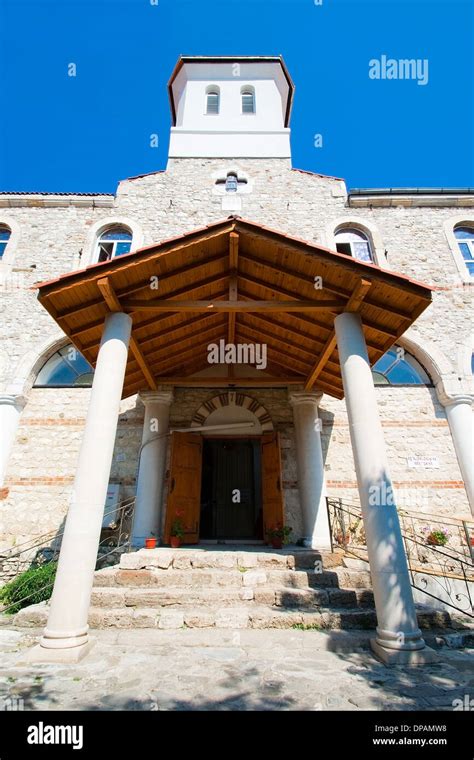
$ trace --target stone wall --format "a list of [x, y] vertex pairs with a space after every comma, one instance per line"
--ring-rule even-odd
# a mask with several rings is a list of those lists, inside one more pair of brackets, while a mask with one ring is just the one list
[[[9, 392], [21, 382], [28, 397], [7, 469], [5, 488], [0, 491], [0, 511], [4, 541], [18, 540], [56, 528], [63, 520], [71, 490], [89, 390], [29, 389], [34, 375], [27, 369], [40, 360], [42, 348], [48, 340], [62, 337], [59, 329], [37, 301], [32, 285], [91, 262], [94, 225], [111, 218], [130, 219], [141, 231], [146, 246], [206, 225], [234, 213], [314, 243], [329, 245], [328, 228], [344, 219], [371, 225], [381, 237], [376, 251], [381, 265], [436, 286], [433, 305], [419, 318], [411, 333], [422, 344], [433, 345], [442, 355], [449, 374], [462, 378], [458, 347], [470, 334], [472, 314], [469, 285], [464, 283], [456, 265], [442, 225], [462, 210], [456, 207], [349, 208], [343, 181], [291, 169], [287, 159], [235, 160], [181, 159], [169, 161], [168, 170], [120, 182], [116, 197], [99, 207], [90, 199], [35, 206], [22, 196], [0, 209], [0, 221], [17, 223], [14, 259], [0, 265], [2, 309], [2, 338], [0, 346], [0, 392]], [[419, 508], [446, 514], [470, 515], [444, 411], [431, 388], [379, 388], [378, 393], [394, 480], [403, 489], [410, 487]], [[355, 480], [344, 403], [324, 396], [322, 404], [323, 436], [329, 493], [347, 498], [355, 498]], [[124, 402], [118, 430], [111, 481], [121, 480], [123, 497], [133, 494], [144, 407], [135, 397]], [[291, 414], [282, 391], [263, 391], [255, 395], [271, 413], [277, 428], [282, 430], [285, 491], [288, 521], [300, 532]], [[222, 208], [224, 196], [215, 189], [215, 179], [236, 168], [248, 178], [247, 192], [238, 199], [239, 209]], [[180, 424], [214, 391], [180, 390], [172, 410], [173, 424]], [[437, 456], [440, 466], [432, 471], [407, 468], [407, 456]], [[465, 209], [466, 219], [474, 217], [474, 210]]]

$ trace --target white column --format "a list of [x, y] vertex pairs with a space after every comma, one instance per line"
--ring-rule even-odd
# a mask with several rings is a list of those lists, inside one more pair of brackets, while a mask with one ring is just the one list
[[360, 499], [366, 536], [378, 625], [376, 639], [371, 642], [373, 650], [384, 662], [410, 664], [433, 660], [433, 653], [427, 649], [418, 625], [396, 505], [394, 499], [383, 434], [360, 315], [352, 313], [344, 313], [335, 318], [335, 328]]
[[71, 502], [67, 515], [48, 621], [39, 645], [29, 659], [47, 661], [66, 661], [77, 660], [85, 653], [88, 640], [88, 617], [91, 593], [117, 427], [132, 324], [131, 316], [123, 313], [111, 313], [105, 320], [102, 338], [94, 376], [85, 429], [81, 446]]
[[12, 395], [0, 395], [0, 486], [3, 485], [9, 457], [17, 429], [21, 413], [26, 403], [26, 398], [22, 396]]
[[472, 400], [471, 396], [465, 395], [447, 399], [444, 404], [452, 438], [461, 473], [465, 486], [472, 513], [474, 517], [474, 443], [473, 418], [471, 406]]
[[173, 395], [171, 391], [141, 393], [140, 396], [145, 406], [145, 413], [142, 442], [140, 452], [136, 500], [131, 542], [134, 547], [144, 547], [145, 537], [159, 537], [161, 525], [161, 512], [163, 488], [166, 465], [166, 458], [168, 443], [169, 419], [170, 406], [173, 400]]
[[318, 416], [318, 408], [322, 395], [321, 393], [300, 392], [291, 392], [290, 399], [293, 409], [295, 432], [299, 496], [302, 510], [304, 535], [304, 542], [306, 546], [317, 549], [331, 549], [329, 524], [327, 512], [324, 465], [321, 441], [321, 421]]

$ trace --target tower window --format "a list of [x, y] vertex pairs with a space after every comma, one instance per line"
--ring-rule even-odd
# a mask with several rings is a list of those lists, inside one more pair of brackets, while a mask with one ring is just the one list
[[241, 95], [242, 99], [242, 114], [255, 114], [255, 95], [254, 90], [250, 88], [247, 88], [242, 91]]
[[373, 256], [370, 243], [368, 237], [361, 230], [345, 228], [335, 233], [336, 246], [336, 250], [340, 253], [347, 255], [364, 262], [373, 263]]
[[474, 277], [474, 227], [461, 226], [454, 229], [454, 234], [457, 241], [467, 269], [471, 277]]
[[129, 253], [131, 248], [132, 240], [132, 234], [126, 228], [120, 227], [113, 227], [103, 232], [100, 236], [98, 243], [98, 262], [102, 262], [110, 260], [114, 257]]
[[206, 114], [219, 114], [219, 90], [214, 89], [207, 92], [206, 101]]
[[5, 226], [0, 226], [0, 261], [2, 258], [4, 253], [10, 237], [11, 233], [10, 229]]

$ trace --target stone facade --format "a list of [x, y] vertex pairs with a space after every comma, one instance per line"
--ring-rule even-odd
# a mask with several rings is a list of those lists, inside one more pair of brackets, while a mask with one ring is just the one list
[[[378, 265], [434, 286], [433, 305], [415, 322], [406, 345], [424, 364], [436, 387], [380, 387], [377, 392], [393, 478], [401, 493], [401, 506], [446, 515], [469, 516], [469, 508], [445, 412], [439, 398], [445, 393], [472, 394], [472, 380], [466, 369], [472, 316], [471, 286], [460, 273], [443, 226], [455, 218], [473, 222], [472, 196], [452, 205], [394, 205], [352, 206], [342, 180], [295, 170], [287, 159], [170, 159], [167, 170], [120, 182], [116, 196], [0, 196], [0, 223], [9, 224], [14, 233], [1, 266], [2, 340], [0, 347], [0, 393], [25, 395], [26, 401], [10, 455], [0, 499], [1, 544], [10, 544], [60, 527], [67, 508], [90, 391], [86, 389], [48, 389], [30, 388], [38, 369], [61, 342], [61, 332], [37, 300], [33, 285], [93, 262], [97, 229], [112, 220], [130, 224], [134, 233], [134, 245], [150, 245], [220, 220], [232, 213], [314, 243], [334, 248], [333, 229], [344, 221], [362, 225], [370, 233]], [[325, 395], [320, 406], [328, 494], [356, 500], [357, 493], [345, 404]], [[266, 407], [282, 437], [286, 516], [297, 537], [301, 532], [291, 407], [285, 390], [251, 392]], [[143, 420], [143, 404], [135, 397], [123, 401], [110, 482], [120, 482], [122, 499], [134, 494]], [[218, 393], [218, 389], [194, 390], [177, 390], [171, 410], [171, 426], [187, 425], [202, 402]], [[247, 190], [231, 202], [216, 188], [215, 179], [234, 169], [248, 178]], [[409, 456], [438, 458], [436, 469], [409, 469]]]

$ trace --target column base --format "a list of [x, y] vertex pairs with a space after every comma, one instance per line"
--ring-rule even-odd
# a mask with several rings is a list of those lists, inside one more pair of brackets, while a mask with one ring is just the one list
[[440, 656], [432, 649], [426, 645], [422, 648], [413, 650], [407, 649], [393, 649], [382, 646], [376, 639], [371, 639], [370, 644], [371, 648], [376, 657], [384, 664], [390, 666], [400, 665], [411, 666], [420, 666], [441, 661]]
[[65, 664], [69, 663], [73, 664], [78, 662], [88, 655], [93, 646], [94, 642], [89, 639], [86, 643], [79, 646], [59, 649], [52, 649], [44, 647], [39, 644], [30, 649], [27, 653], [25, 658], [20, 664], [24, 662], [28, 664], [35, 663], [52, 663]]

